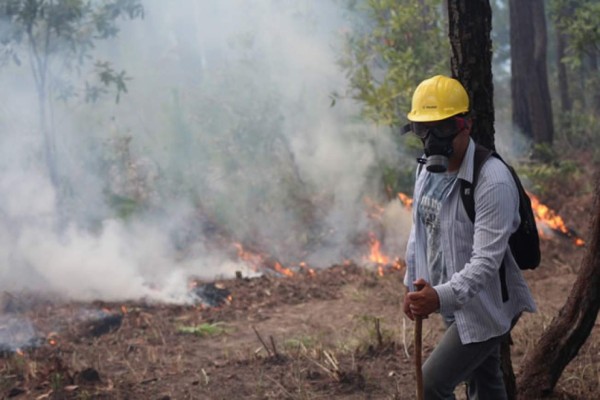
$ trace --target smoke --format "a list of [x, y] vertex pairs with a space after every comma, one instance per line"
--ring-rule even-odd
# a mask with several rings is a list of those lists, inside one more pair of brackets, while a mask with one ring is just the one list
[[[117, 104], [109, 97], [89, 105], [80, 97], [66, 102], [52, 101], [60, 185], [52, 185], [44, 162], [43, 143], [37, 119], [36, 93], [27, 67], [5, 66], [0, 72], [0, 88], [4, 99], [0, 119], [2, 129], [0, 167], [0, 290], [44, 289], [82, 300], [118, 300], [143, 298], [169, 302], [188, 302], [187, 279], [192, 276], [210, 279], [233, 276], [235, 271], [250, 273], [248, 265], [236, 258], [235, 241], [289, 263], [306, 262], [319, 268], [360, 256], [365, 250], [356, 247], [356, 236], [372, 228], [373, 221], [366, 215], [365, 196], [374, 196], [380, 191], [379, 166], [383, 162], [393, 163], [400, 156], [389, 133], [360, 121], [358, 105], [347, 99], [332, 106], [331, 92], [342, 91], [348, 83], [336, 62], [340, 29], [346, 29], [343, 9], [334, 1], [214, 0], [146, 1], [144, 20], [122, 21], [119, 37], [109, 42], [98, 42], [93, 56], [128, 72], [128, 91]], [[389, 250], [401, 256], [408, 224], [405, 213], [395, 210], [386, 214]], [[93, 76], [58, 70], [53, 72], [80, 84]]]

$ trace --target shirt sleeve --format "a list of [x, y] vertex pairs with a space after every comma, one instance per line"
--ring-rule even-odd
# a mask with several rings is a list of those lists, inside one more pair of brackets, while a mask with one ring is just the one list
[[456, 266], [459, 271], [454, 274], [448, 282], [434, 287], [440, 299], [440, 313], [450, 313], [460, 308], [474, 296], [497, 275], [508, 246], [508, 241], [511, 234], [518, 227], [518, 193], [509, 171], [499, 160], [493, 160], [498, 162], [491, 166], [489, 162], [481, 169], [479, 181], [474, 194], [475, 198], [475, 215], [473, 245], [470, 261], [461, 268]]
[[[416, 266], [415, 252], [416, 242], [416, 225], [414, 219], [416, 215], [416, 210], [413, 208], [412, 212], [412, 219], [413, 219], [405, 253], [406, 270], [404, 278], [404, 285], [407, 287], [409, 291], [415, 291], [412, 283], [415, 279], [414, 273]], [[422, 179], [421, 174], [422, 167], [419, 165], [416, 170], [415, 175], [415, 186], [413, 192], [413, 207], [417, 206], [416, 197], [417, 189], [419, 185], [420, 179]]]

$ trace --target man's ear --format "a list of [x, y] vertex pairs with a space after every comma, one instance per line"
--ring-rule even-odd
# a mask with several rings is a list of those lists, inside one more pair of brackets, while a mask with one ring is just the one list
[[466, 132], [465, 136], [470, 136], [472, 129], [472, 120], [467, 118], [465, 118], [464, 121], [464, 126], [460, 134], [462, 134]]
[[470, 131], [473, 125], [473, 119], [471, 118], [466, 118], [465, 121], [466, 125], [469, 130]]

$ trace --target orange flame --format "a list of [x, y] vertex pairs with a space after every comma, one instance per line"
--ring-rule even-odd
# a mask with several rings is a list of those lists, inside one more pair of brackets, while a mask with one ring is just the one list
[[299, 267], [302, 269], [306, 270], [307, 274], [311, 277], [315, 277], [316, 275], [316, 271], [312, 268], [309, 267], [305, 261], [299, 263]]
[[411, 208], [413, 203], [413, 199], [406, 195], [406, 194], [399, 192], [397, 196], [401, 202], [405, 207], [410, 209]]
[[369, 217], [373, 219], [380, 220], [385, 210], [382, 206], [375, 201], [369, 197], [364, 197], [364, 201], [367, 207], [367, 212]]
[[[573, 237], [574, 235], [573, 231], [568, 229], [561, 216], [547, 206], [541, 203], [538, 197], [530, 193], [528, 193], [535, 216], [538, 225], [546, 226], [553, 230], [561, 233], [569, 237]], [[585, 245], [585, 241], [579, 237], [575, 237], [574, 241], [576, 246], [581, 246]], [[538, 228], [541, 237], [545, 237], [543, 230]]]
[[274, 269], [278, 272], [286, 276], [290, 277], [294, 275], [294, 273], [289, 269], [282, 266], [279, 262], [275, 262]]
[[566, 234], [570, 232], [569, 231], [564, 223], [563, 219], [547, 206], [541, 203], [537, 197], [533, 194], [529, 194], [534, 212], [537, 219], [545, 224], [552, 229], [562, 232]]
[[247, 262], [253, 266], [254, 268], [258, 268], [262, 263], [265, 259], [261, 255], [250, 252], [244, 250], [243, 245], [239, 243], [234, 243], [234, 245], [237, 249], [238, 257], [242, 260]]
[[58, 345], [58, 333], [54, 332], [50, 332], [47, 337], [47, 343], [54, 347]]
[[389, 263], [389, 258], [382, 253], [381, 248], [381, 243], [376, 237], [374, 233], [370, 232], [369, 234], [370, 250], [369, 261], [373, 262], [379, 265], [384, 265]]
[[233, 244], [237, 249], [237, 254], [240, 259], [250, 264], [253, 269], [257, 271], [266, 267], [270, 268], [283, 275], [289, 277], [294, 275], [294, 272], [290, 269], [283, 266], [277, 261], [266, 260], [269, 258], [263, 255], [245, 250], [241, 243], [235, 243]]

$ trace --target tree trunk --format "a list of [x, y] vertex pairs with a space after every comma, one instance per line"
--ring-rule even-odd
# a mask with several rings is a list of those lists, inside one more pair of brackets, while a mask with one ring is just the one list
[[590, 76], [593, 77], [590, 86], [592, 97], [593, 110], [595, 110], [594, 115], [599, 116], [600, 114], [600, 80], [598, 77], [600, 73], [600, 69], [598, 64], [598, 60], [599, 52], [596, 50], [591, 50], [589, 56], [590, 72]]
[[512, 78], [511, 83], [513, 107], [513, 122], [524, 135], [533, 139], [534, 143], [552, 143], [554, 134], [553, 116], [547, 78], [546, 56], [547, 52], [547, 35], [543, 0], [532, 0], [528, 1], [516, 0], [510, 0], [509, 4], [510, 25], [511, 63]]
[[562, 61], [566, 54], [566, 37], [557, 27], [557, 44], [556, 42], [557, 60], [558, 82], [561, 105], [561, 109], [566, 112], [572, 111], [572, 103], [569, 91], [569, 87], [567, 69], [563, 61]]
[[59, 180], [57, 163], [55, 139], [53, 124], [49, 121], [48, 98], [46, 94], [46, 90], [43, 86], [41, 89], [38, 89], [38, 99], [40, 119], [40, 128], [42, 132], [45, 159], [48, 170], [50, 180], [54, 188], [58, 190]]
[[[55, 134], [53, 121], [50, 117], [51, 113], [48, 79], [49, 52], [48, 45], [49, 41], [50, 29], [48, 28], [45, 45], [41, 45], [33, 33], [35, 24], [33, 19], [28, 22], [26, 29], [29, 51], [29, 60], [36, 89], [38, 100], [40, 129], [43, 137], [44, 155], [50, 179], [55, 189], [58, 189], [59, 182], [56, 151]], [[34, 4], [31, 12], [37, 13], [41, 4]], [[58, 190], [56, 194], [60, 194]]]
[[528, 1], [510, 0], [509, 5], [510, 35], [511, 79], [512, 115], [512, 121], [514, 126], [525, 136], [532, 138], [532, 129], [529, 114], [529, 107], [527, 99], [527, 92], [528, 70], [531, 66], [531, 56], [533, 52], [533, 28], [531, 22], [532, 16]]
[[591, 238], [587, 244], [588, 249], [568, 298], [560, 311], [543, 333], [537, 345], [523, 363], [519, 375], [518, 395], [520, 399], [540, 398], [551, 394], [564, 369], [576, 355], [590, 334], [595, 324], [600, 307], [600, 172], [596, 180], [596, 194]]
[[528, 93], [528, 100], [530, 108], [532, 122], [533, 136], [536, 143], [545, 143], [552, 144], [554, 133], [553, 116], [550, 93], [548, 84], [547, 61], [547, 32], [545, 15], [544, 0], [532, 0], [531, 3], [533, 13], [534, 39], [533, 68], [530, 68], [534, 74], [531, 82], [531, 89]]
[[491, 64], [492, 60], [491, 25], [491, 8], [488, 0], [448, 0], [449, 37], [452, 50], [451, 67], [453, 76], [459, 80], [467, 90], [471, 103], [471, 109], [474, 119], [473, 137], [475, 141], [491, 149], [494, 149], [494, 114], [492, 73]]
[[[494, 115], [492, 68], [491, 15], [491, 7], [488, 0], [448, 0], [449, 36], [452, 49], [451, 66], [453, 75], [465, 86], [471, 101], [471, 110], [474, 117], [473, 137], [475, 141], [491, 149], [494, 148]], [[511, 340], [509, 336], [501, 345], [501, 364], [508, 398], [512, 400], [516, 397], [516, 383], [510, 353]]]
[[[573, 103], [570, 94], [570, 89], [569, 78], [566, 65], [563, 60], [567, 54], [568, 40], [567, 34], [563, 31], [564, 27], [562, 25], [563, 20], [572, 18], [574, 4], [569, 2], [563, 2], [556, 11], [553, 21], [556, 31], [556, 61], [559, 92], [561, 105], [561, 109], [567, 112], [572, 111]], [[564, 129], [569, 129], [569, 125], [562, 127]], [[565, 121], [569, 124], [571, 121]]]

